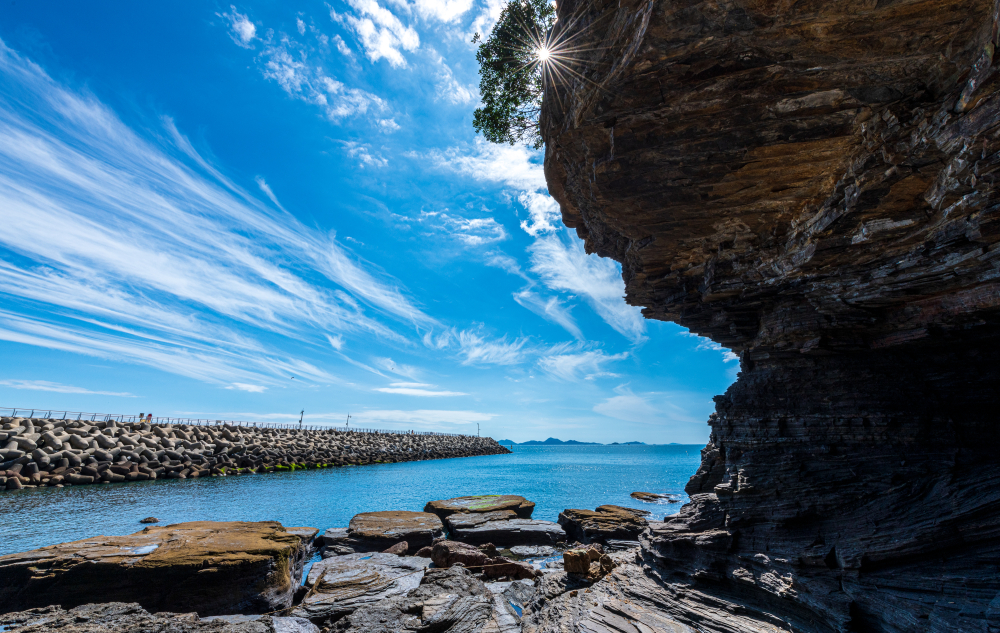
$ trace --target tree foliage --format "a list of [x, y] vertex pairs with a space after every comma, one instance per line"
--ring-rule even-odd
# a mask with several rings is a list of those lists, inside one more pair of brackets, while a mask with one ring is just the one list
[[[475, 110], [473, 125], [489, 141], [500, 144], [528, 143], [536, 149], [542, 146], [539, 124], [543, 85], [543, 69], [537, 53], [555, 21], [555, 7], [547, 0], [510, 0], [488, 38], [481, 42], [477, 54], [480, 70], [480, 89], [483, 106]], [[481, 36], [477, 33], [472, 42], [479, 42]]]

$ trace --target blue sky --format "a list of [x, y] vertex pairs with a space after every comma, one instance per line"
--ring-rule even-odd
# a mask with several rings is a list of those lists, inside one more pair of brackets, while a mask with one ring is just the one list
[[738, 364], [731, 353], [673, 324], [643, 320], [639, 309], [625, 305], [619, 265], [584, 252], [582, 242], [560, 223], [558, 207], [546, 192], [539, 151], [485, 143], [470, 126], [479, 91], [472, 34], [489, 31], [502, 5], [494, 0], [336, 0], [325, 2], [175, 3], [0, 2], [0, 405], [289, 422], [304, 408], [307, 421], [375, 427], [475, 433], [521, 441], [552, 436], [579, 440], [701, 443], [707, 439], [712, 399], [735, 379]]

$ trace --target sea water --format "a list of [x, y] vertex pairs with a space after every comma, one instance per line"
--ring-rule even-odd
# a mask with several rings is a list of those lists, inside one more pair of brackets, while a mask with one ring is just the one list
[[34, 489], [0, 493], [0, 555], [101, 535], [130, 534], [143, 528], [137, 521], [153, 515], [163, 524], [200, 520], [276, 520], [287, 526], [346, 527], [351, 517], [360, 512], [391, 510], [421, 511], [428, 501], [478, 494], [517, 494], [537, 503], [533, 518], [555, 521], [564, 508], [593, 509], [605, 503], [649, 510], [657, 520], [679, 511], [680, 503], [649, 504], [630, 498], [631, 491], [677, 494], [681, 502], [687, 501], [682, 489], [698, 467], [701, 445], [535, 446], [514, 446], [514, 454], [326, 469], [286, 473]]

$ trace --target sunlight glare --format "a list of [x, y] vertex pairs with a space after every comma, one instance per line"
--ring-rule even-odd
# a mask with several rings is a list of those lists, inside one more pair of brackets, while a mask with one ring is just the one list
[[536, 53], [537, 59], [541, 62], [545, 62], [549, 60], [551, 53], [550, 49], [544, 46], [537, 48]]

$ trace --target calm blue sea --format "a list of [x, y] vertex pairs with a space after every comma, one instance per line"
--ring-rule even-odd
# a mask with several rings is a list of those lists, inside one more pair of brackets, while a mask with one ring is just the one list
[[516, 447], [514, 454], [249, 476], [144, 482], [0, 493], [0, 555], [98, 535], [130, 534], [143, 528], [137, 521], [152, 515], [167, 523], [197, 520], [278, 520], [287, 526], [344, 527], [355, 513], [385, 510], [422, 510], [427, 501], [476, 494], [519, 494], [537, 503], [534, 518], [556, 521], [559, 512], [566, 508], [592, 508], [605, 503], [652, 510], [656, 519], [677, 512], [681, 504], [652, 504], [636, 501], [628, 495], [634, 491], [683, 494], [683, 487], [698, 467], [700, 445], [642, 446]]

